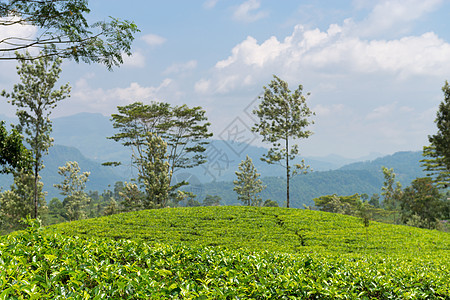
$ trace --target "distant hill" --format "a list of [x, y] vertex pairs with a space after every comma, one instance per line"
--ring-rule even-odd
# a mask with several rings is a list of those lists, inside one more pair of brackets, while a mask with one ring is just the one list
[[357, 162], [346, 165], [340, 168], [339, 170], [365, 170], [381, 174], [381, 168], [384, 166], [388, 168], [393, 168], [396, 175], [396, 179], [400, 181], [404, 186], [409, 185], [411, 181], [418, 177], [422, 177], [426, 175], [423, 171], [419, 161], [423, 159], [422, 151], [401, 151], [403, 152], [398, 152], [391, 155], [384, 156], [371, 161]]
[[[45, 168], [41, 171], [42, 180], [44, 183], [44, 191], [48, 192], [47, 201], [54, 197], [58, 197], [61, 198], [57, 189], [53, 187], [53, 184], [59, 183], [62, 181], [62, 177], [57, 173], [59, 166], [64, 166], [67, 161], [77, 161], [82, 172], [88, 171], [91, 172], [86, 186], [86, 190], [97, 190], [101, 192], [106, 189], [108, 189], [108, 185], [112, 186], [117, 181], [126, 180], [120, 173], [110, 167], [104, 167], [99, 163], [89, 159], [82, 155], [80, 151], [76, 148], [56, 145], [49, 149], [49, 155], [44, 158], [44, 162]], [[12, 175], [0, 175], [0, 187], [8, 190], [13, 181]]]
[[[128, 180], [136, 176], [130, 165], [130, 151], [119, 143], [106, 139], [115, 133], [109, 118], [100, 114], [80, 113], [69, 117], [55, 118], [53, 122], [53, 135], [56, 145], [50, 148], [50, 153], [45, 159], [46, 168], [42, 172], [45, 190], [49, 192], [47, 199], [58, 196], [58, 192], [53, 188], [53, 184], [62, 181], [56, 170], [67, 161], [78, 161], [83, 171], [90, 171], [91, 175], [86, 190], [97, 190], [101, 192], [117, 181]], [[291, 185], [292, 207], [302, 207], [302, 204], [313, 205], [312, 199], [319, 196], [329, 194], [379, 193], [383, 180], [381, 166], [393, 168], [403, 186], [407, 186], [413, 179], [424, 175], [420, 167], [421, 152], [400, 152], [392, 155], [376, 158], [379, 154], [371, 154], [366, 161], [358, 162], [352, 159], [334, 155], [323, 157], [305, 157], [305, 162], [313, 167], [314, 172], [306, 175], [300, 175], [294, 178]], [[282, 206], [285, 198], [285, 171], [281, 166], [265, 164], [259, 159], [268, 149], [243, 143], [237, 144], [233, 141], [211, 140], [205, 153], [208, 158], [206, 163], [196, 168], [181, 170], [174, 174], [174, 182], [185, 180], [191, 182], [191, 188], [201, 201], [206, 194], [222, 196], [223, 204], [237, 204], [236, 195], [233, 191], [232, 181], [238, 168], [238, 164], [249, 154], [268, 188], [262, 194], [263, 198], [275, 200]], [[106, 161], [121, 161], [125, 166], [118, 168], [104, 167], [100, 164]], [[0, 187], [8, 188], [12, 182], [12, 176], [0, 176]], [[8, 123], [13, 123], [14, 119], [1, 116]]]
[[[400, 152], [387, 156], [370, 161], [355, 163], [344, 166], [337, 170], [323, 171], [314, 172], [304, 175], [297, 175], [291, 182], [291, 206], [300, 208], [304, 205], [314, 205], [313, 199], [320, 196], [332, 194], [349, 195], [357, 193], [361, 194], [365, 193], [369, 195], [376, 193], [381, 193], [381, 189], [384, 179], [381, 169], [382, 166], [393, 168], [396, 175], [396, 179], [402, 183], [403, 187], [408, 186], [414, 178], [426, 176], [420, 166], [421, 152]], [[201, 190], [204, 195], [209, 194], [222, 196], [223, 204], [239, 204], [236, 193], [233, 190], [233, 184], [230, 180], [226, 182], [215, 182], [203, 184], [201, 188], [196, 185], [195, 190]], [[263, 177], [263, 181], [267, 188], [261, 193], [262, 199], [269, 199], [277, 201], [279, 205], [283, 205], [286, 198], [286, 187], [285, 174], [274, 177]]]

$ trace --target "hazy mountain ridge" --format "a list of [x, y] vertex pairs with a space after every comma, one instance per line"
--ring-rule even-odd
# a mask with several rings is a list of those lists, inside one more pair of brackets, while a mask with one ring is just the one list
[[[78, 161], [82, 171], [91, 172], [86, 190], [97, 190], [101, 192], [117, 181], [125, 181], [136, 176], [129, 166], [118, 168], [100, 166], [103, 161], [115, 161], [130, 162], [130, 151], [119, 143], [105, 138], [114, 134], [112, 123], [108, 118], [100, 114], [83, 113], [53, 120], [53, 135], [56, 145], [50, 148], [50, 154], [45, 157], [43, 174], [44, 190], [49, 192], [47, 199], [58, 196], [58, 192], [52, 185], [63, 180], [57, 173], [58, 167], [63, 165], [68, 161]], [[390, 155], [369, 160], [356, 162], [352, 159], [334, 155], [323, 157], [305, 157], [305, 161], [316, 171], [306, 175], [299, 175], [292, 180], [291, 189], [292, 205], [299, 208], [303, 203], [311, 206], [313, 197], [334, 193], [341, 194], [366, 193], [370, 194], [379, 192], [383, 181], [381, 165], [393, 169], [404, 186], [408, 185], [414, 178], [424, 176], [420, 166], [421, 152], [400, 152]], [[285, 169], [276, 165], [269, 165], [259, 159], [268, 149], [246, 144], [236, 145], [234, 141], [211, 140], [205, 153], [208, 158], [207, 163], [192, 169], [182, 170], [174, 174], [174, 181], [189, 180], [200, 201], [207, 194], [220, 195], [224, 204], [235, 204], [237, 200], [232, 185], [238, 165], [248, 154], [251, 158], [268, 188], [262, 193], [262, 198], [280, 201], [285, 198]], [[4, 176], [0, 177], [0, 186], [7, 190], [12, 182], [12, 176]], [[7, 125], [15, 120], [5, 117]], [[373, 153], [370, 157], [378, 155]]]

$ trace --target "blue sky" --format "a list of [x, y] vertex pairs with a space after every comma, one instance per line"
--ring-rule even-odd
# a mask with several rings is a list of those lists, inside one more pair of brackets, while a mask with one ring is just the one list
[[[126, 59], [124, 65], [110, 73], [104, 66], [64, 62], [60, 84], [70, 82], [73, 94], [54, 110], [53, 117], [70, 115], [79, 112], [97, 112], [107, 115], [116, 112], [117, 105], [126, 105], [135, 101], [164, 101], [177, 105], [202, 106], [207, 112], [215, 138], [229, 138], [232, 129], [257, 145], [261, 145], [247, 129], [253, 125], [251, 110], [255, 99], [275, 74], [289, 83], [292, 90], [302, 83], [305, 92], [310, 92], [307, 103], [316, 114], [312, 128], [315, 134], [308, 139], [299, 141], [301, 155], [320, 156], [333, 153], [349, 157], [360, 157], [372, 152], [389, 153], [407, 150], [420, 150], [427, 142], [427, 136], [436, 130], [433, 122], [438, 105], [443, 96], [441, 88], [446, 80], [450, 80], [450, 37], [449, 24], [450, 1], [436, 0], [330, 1], [207, 0], [203, 1], [91, 0], [91, 20], [107, 19], [108, 15], [134, 21], [141, 30], [133, 45], [133, 56]], [[1, 63], [0, 88], [10, 90], [17, 79], [15, 63]], [[0, 114], [12, 116], [15, 110], [4, 100], [0, 100]]]

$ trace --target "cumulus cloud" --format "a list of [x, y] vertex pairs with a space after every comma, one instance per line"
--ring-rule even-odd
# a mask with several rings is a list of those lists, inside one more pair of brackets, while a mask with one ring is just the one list
[[167, 41], [166, 40], [165, 38], [155, 34], [148, 34], [141, 37], [142, 40], [148, 44], [146, 45], [153, 46], [158, 46], [163, 44]]
[[435, 10], [444, 0], [385, 0], [377, 3], [371, 12], [365, 20], [356, 26], [355, 30], [358, 30], [361, 36], [368, 36], [377, 35], [381, 33], [387, 33], [391, 32], [404, 33], [408, 30], [411, 23], [428, 13]]
[[136, 51], [130, 56], [124, 55], [123, 58], [123, 66], [126, 67], [132, 67], [143, 68], [145, 65], [145, 57], [142, 53], [141, 51]]
[[367, 40], [356, 35], [351, 30], [351, 26], [348, 21], [341, 25], [331, 24], [326, 32], [318, 29], [307, 29], [301, 25], [296, 26], [292, 34], [281, 40], [273, 36], [260, 43], [254, 38], [250, 36], [233, 48], [229, 57], [217, 62], [213, 71], [212, 81], [209, 87], [211, 92], [226, 92], [234, 88], [240, 88], [246, 85], [244, 78], [250, 74], [257, 78], [269, 74], [281, 74], [288, 77], [298, 77], [299, 72], [307, 71], [325, 74], [369, 74], [378, 73], [389, 74], [398, 78], [406, 78], [419, 75], [443, 77], [450, 68], [450, 44], [431, 31], [417, 36], [412, 35], [390, 40]]
[[100, 111], [103, 113], [109, 114], [114, 112], [117, 106], [122, 106], [130, 104], [137, 101], [145, 102], [156, 101], [162, 101], [164, 97], [161, 96], [170, 88], [172, 80], [168, 78], [164, 79], [158, 86], [143, 86], [133, 81], [129, 86], [109, 89], [95, 88], [92, 83], [95, 79], [93, 76], [88, 74], [83, 78], [77, 81], [72, 90], [72, 94], [71, 99], [67, 101], [67, 105], [70, 105], [71, 101], [76, 102], [76, 111]]
[[263, 11], [259, 11], [261, 5], [260, 0], [247, 0], [236, 8], [233, 14], [233, 18], [238, 21], [246, 22], [248, 23], [256, 21], [265, 17], [269, 14], [268, 13]]

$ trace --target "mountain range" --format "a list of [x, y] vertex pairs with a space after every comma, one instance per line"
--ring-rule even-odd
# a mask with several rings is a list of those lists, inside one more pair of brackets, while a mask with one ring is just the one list
[[[96, 190], [100, 192], [113, 186], [116, 181], [127, 181], [137, 176], [130, 165], [131, 151], [120, 144], [107, 138], [115, 133], [109, 118], [100, 114], [83, 113], [65, 117], [53, 119], [53, 133], [54, 143], [44, 161], [45, 169], [41, 172], [44, 188], [48, 193], [47, 199], [58, 196], [58, 192], [52, 185], [63, 180], [57, 173], [58, 167], [64, 165], [66, 161], [77, 161], [82, 171], [91, 172], [86, 190]], [[306, 163], [315, 171], [306, 175], [300, 175], [292, 180], [291, 191], [293, 207], [300, 207], [304, 204], [311, 205], [314, 197], [335, 193], [341, 194], [364, 193], [370, 194], [380, 192], [383, 179], [380, 166], [392, 167], [403, 185], [408, 185], [413, 179], [424, 175], [420, 167], [421, 152], [400, 152], [388, 156], [377, 153], [358, 159], [351, 159], [336, 155], [331, 155], [324, 157], [304, 157]], [[211, 140], [206, 151], [207, 163], [195, 168], [182, 170], [174, 174], [174, 181], [188, 180], [191, 184], [190, 188], [198, 195], [200, 201], [205, 194], [220, 195], [224, 204], [237, 204], [236, 196], [232, 189], [232, 183], [239, 164], [247, 155], [251, 157], [267, 188], [262, 194], [263, 199], [281, 200], [285, 198], [285, 169], [279, 166], [266, 164], [259, 159], [268, 149], [243, 143], [239, 145], [239, 152], [236, 151], [235, 141]], [[12, 176], [2, 175], [0, 179], [0, 187], [7, 189], [12, 182]], [[100, 164], [107, 161], [121, 161], [124, 165], [118, 168], [105, 167]], [[15, 123], [14, 119], [0, 115], [7, 123]]]

